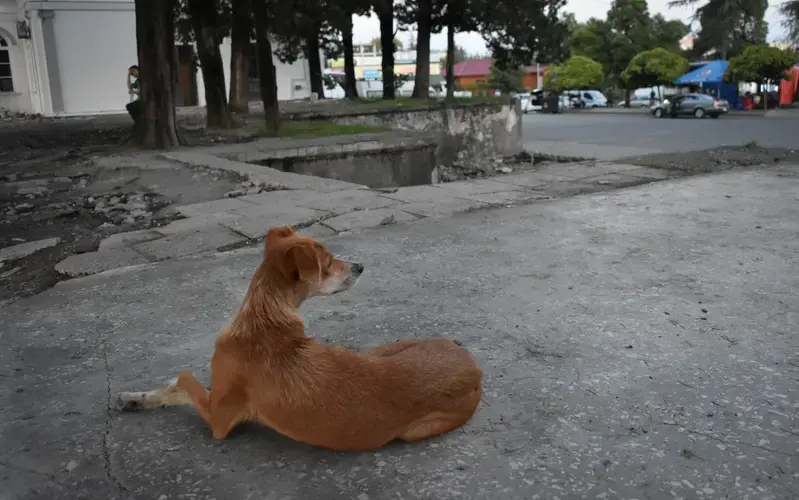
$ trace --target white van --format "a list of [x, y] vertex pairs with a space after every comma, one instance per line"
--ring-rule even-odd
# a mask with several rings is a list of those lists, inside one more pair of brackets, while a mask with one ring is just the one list
[[563, 95], [568, 96], [570, 100], [579, 100], [580, 104], [580, 107], [589, 108], [608, 107], [608, 100], [602, 93], [596, 90], [582, 90], [580, 91], [570, 90], [563, 92]]

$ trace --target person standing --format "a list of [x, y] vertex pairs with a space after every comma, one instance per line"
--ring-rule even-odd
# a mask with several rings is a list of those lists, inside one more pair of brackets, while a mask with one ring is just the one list
[[139, 81], [139, 68], [136, 64], [129, 67], [127, 77], [127, 84], [129, 95], [130, 103], [138, 99], [140, 90]]

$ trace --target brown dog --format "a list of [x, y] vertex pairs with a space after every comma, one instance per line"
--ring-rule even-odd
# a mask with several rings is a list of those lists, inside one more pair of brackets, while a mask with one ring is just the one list
[[218, 339], [211, 363], [211, 388], [210, 392], [190, 373], [181, 373], [174, 385], [148, 392], [120, 393], [118, 402], [123, 410], [147, 409], [162, 406], [193, 405], [211, 428], [214, 438], [223, 439], [242, 421], [256, 420], [297, 441], [337, 450], [366, 450], [378, 448], [395, 439], [414, 441], [445, 433], [466, 423], [475, 412], [481, 397], [482, 372], [470, 354], [450, 340], [436, 339], [399, 342], [356, 353], [342, 348], [323, 345], [305, 336], [303, 322], [296, 312], [303, 301], [311, 296], [336, 294], [352, 287], [363, 272], [363, 265], [338, 260], [322, 245], [310, 238], [297, 235], [290, 227], [269, 229], [263, 261], [255, 273], [239, 312]]

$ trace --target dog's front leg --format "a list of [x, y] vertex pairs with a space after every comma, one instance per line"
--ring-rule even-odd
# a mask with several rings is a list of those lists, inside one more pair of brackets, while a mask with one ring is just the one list
[[159, 407], [174, 406], [191, 406], [195, 404], [186, 392], [177, 386], [177, 379], [174, 379], [170, 384], [165, 387], [155, 390], [139, 392], [125, 392], [119, 393], [117, 400], [118, 406], [121, 411], [132, 411], [147, 410]]

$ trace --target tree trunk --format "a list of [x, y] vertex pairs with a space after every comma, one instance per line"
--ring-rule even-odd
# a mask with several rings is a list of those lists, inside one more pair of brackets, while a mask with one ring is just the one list
[[306, 56], [309, 66], [309, 72], [311, 91], [316, 93], [319, 99], [324, 99], [324, 85], [321, 64], [319, 38], [320, 26], [315, 23], [311, 30], [311, 35], [306, 39], [305, 48]]
[[455, 45], [454, 34], [455, 36], [454, 20], [450, 17], [447, 23], [447, 42], [446, 65], [446, 86], [447, 88], [446, 99], [454, 99], [455, 81], [454, 69], [455, 63]]
[[220, 48], [220, 42], [217, 31], [219, 22], [218, 15], [218, 2], [205, 0], [188, 0], [189, 11], [204, 82], [207, 115], [206, 124], [207, 128], [231, 128], [234, 124], [228, 105], [224, 77], [224, 70]]
[[358, 99], [355, 72], [355, 64], [354, 57], [352, 16], [352, 12], [346, 12], [344, 23], [341, 30], [344, 55], [345, 83], [344, 88], [346, 99]]
[[230, 71], [231, 77], [229, 101], [231, 111], [241, 114], [249, 114], [249, 53], [251, 38], [250, 39], [252, 25], [250, 17], [250, 0], [232, 0], [231, 52]]
[[135, 0], [136, 29], [139, 60], [140, 103], [138, 108], [133, 137], [134, 143], [144, 148], [161, 149], [168, 149], [178, 146], [181, 142], [177, 127], [174, 99], [173, 75], [175, 62], [174, 57], [174, 35], [173, 0]]
[[393, 4], [392, 0], [381, 0], [381, 7], [377, 13], [379, 18], [381, 35], [382, 63], [383, 99], [391, 100], [395, 98], [394, 50], [394, 17]]
[[419, 0], [418, 4], [417, 21], [416, 69], [413, 96], [414, 98], [427, 99], [429, 95], [430, 65], [430, 44], [431, 30], [432, 0]]
[[278, 92], [276, 78], [276, 71], [273, 60], [273, 52], [269, 34], [269, 17], [266, 2], [259, 0], [253, 2], [253, 9], [257, 50], [257, 59], [260, 93], [264, 109], [266, 132], [271, 135], [276, 135], [279, 129], [280, 116], [277, 96]]

